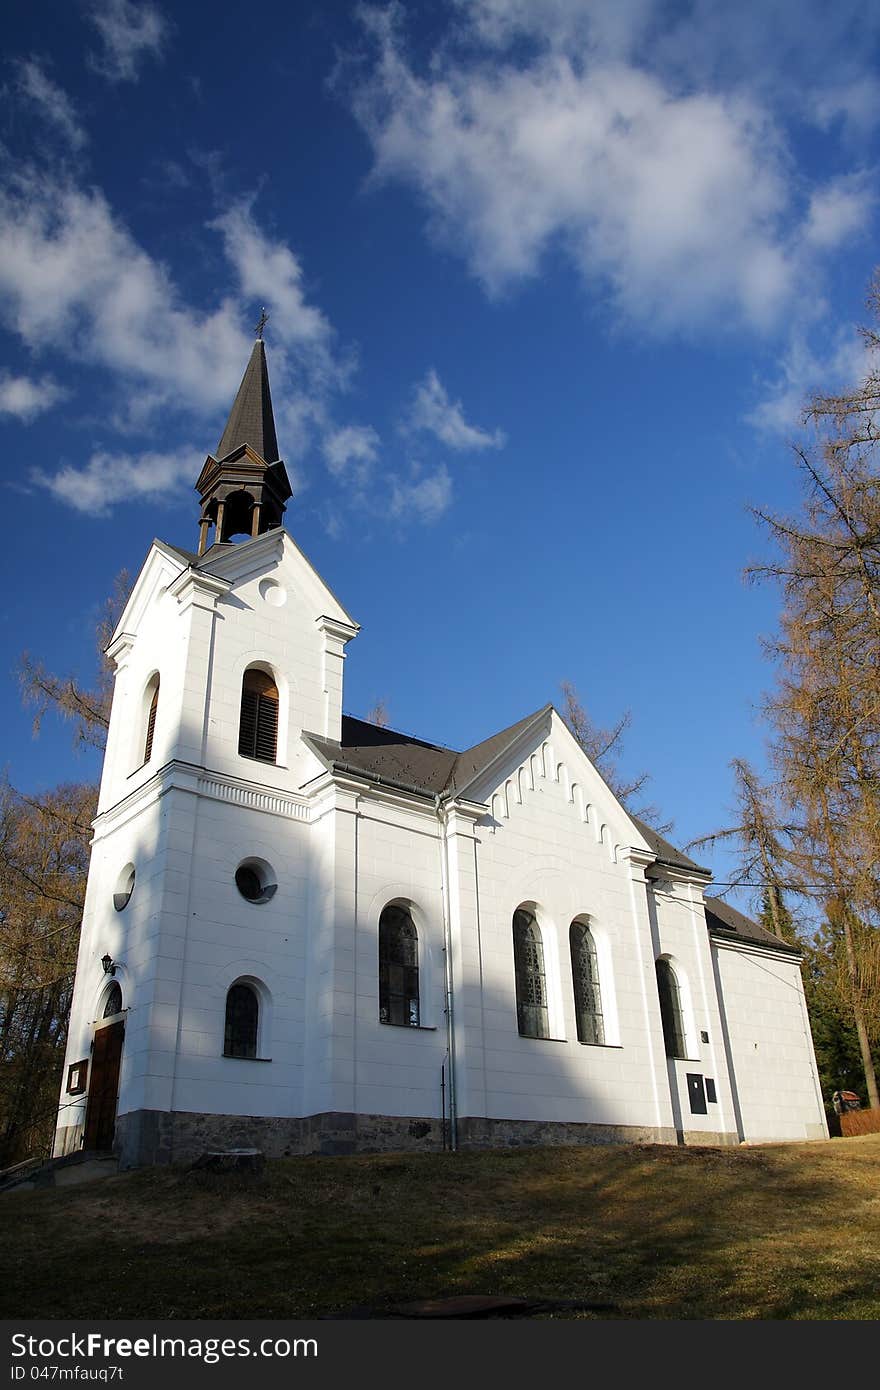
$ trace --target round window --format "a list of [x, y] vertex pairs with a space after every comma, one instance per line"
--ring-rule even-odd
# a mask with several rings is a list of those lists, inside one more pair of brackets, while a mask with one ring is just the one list
[[251, 858], [241, 862], [235, 872], [235, 882], [239, 892], [246, 900], [254, 904], [263, 904], [269, 901], [277, 890], [274, 873], [271, 867], [265, 860]]
[[132, 895], [136, 876], [135, 866], [130, 862], [120, 873], [113, 896], [113, 905], [116, 911], [121, 912], [127, 905]]

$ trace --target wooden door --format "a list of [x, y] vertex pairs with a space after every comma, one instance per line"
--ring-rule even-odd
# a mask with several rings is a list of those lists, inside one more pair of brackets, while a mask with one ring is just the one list
[[95, 1029], [88, 1098], [84, 1144], [85, 1150], [111, 1150], [115, 1128], [120, 1068], [124, 1031], [124, 1020]]

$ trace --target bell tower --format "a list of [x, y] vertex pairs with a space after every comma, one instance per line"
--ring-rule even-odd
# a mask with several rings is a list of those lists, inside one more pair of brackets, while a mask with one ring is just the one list
[[213, 543], [227, 542], [237, 535], [255, 537], [281, 525], [286, 503], [292, 494], [285, 467], [279, 456], [262, 330], [263, 319], [246, 369], [215, 455], [208, 455], [195, 486], [201, 498], [199, 557], [208, 549], [210, 529], [214, 527]]

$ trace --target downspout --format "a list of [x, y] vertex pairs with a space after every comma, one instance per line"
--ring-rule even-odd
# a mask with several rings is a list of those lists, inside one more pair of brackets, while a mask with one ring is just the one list
[[447, 1033], [448, 1079], [450, 1151], [457, 1151], [457, 1122], [453, 1005], [452, 949], [449, 895], [448, 845], [445, 822], [441, 808], [441, 797], [438, 793], [435, 797], [435, 805], [440, 833], [441, 896], [442, 900], [444, 941], [445, 1008]]

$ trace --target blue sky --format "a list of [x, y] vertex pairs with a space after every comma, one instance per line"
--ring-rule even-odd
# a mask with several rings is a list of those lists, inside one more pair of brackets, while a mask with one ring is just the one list
[[196, 475], [221, 434], [262, 306], [281, 449], [295, 489], [285, 524], [362, 627], [346, 666], [346, 709], [361, 716], [382, 696], [395, 727], [462, 748], [559, 696], [568, 679], [599, 722], [632, 710], [625, 765], [652, 772], [650, 791], [682, 844], [730, 817], [732, 757], [763, 758], [758, 702], [772, 678], [759, 642], [774, 626], [778, 596], [742, 582], [742, 567], [768, 549], [747, 508], [791, 509], [798, 494], [789, 448], [806, 392], [857, 380], [863, 364], [858, 333], [876, 246], [880, 9], [876, 0], [663, 3], [645, 0], [456, 0], [408, 5], [181, 3], [28, 0], [7, 14], [0, 145], [0, 427], [6, 520], [2, 607], [4, 761], [15, 784], [30, 789], [94, 775], [94, 763], [71, 752], [69, 732], [46, 727], [34, 742], [13, 674], [21, 650], [89, 678], [94, 617], [122, 567], [136, 572], [154, 535], [187, 547], [197, 543]]

